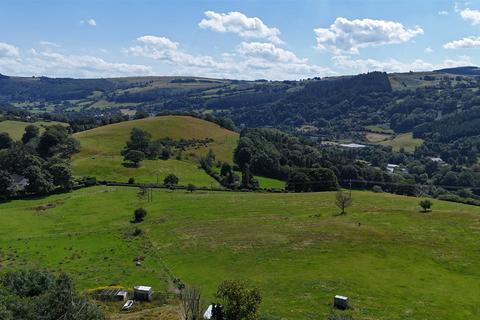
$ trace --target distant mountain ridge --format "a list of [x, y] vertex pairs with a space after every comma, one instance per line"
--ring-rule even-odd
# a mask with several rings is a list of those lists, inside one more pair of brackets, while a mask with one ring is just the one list
[[439, 72], [453, 74], [457, 75], [474, 76], [480, 76], [480, 68], [476, 66], [465, 66], [461, 67], [447, 68], [436, 70], [433, 72]]

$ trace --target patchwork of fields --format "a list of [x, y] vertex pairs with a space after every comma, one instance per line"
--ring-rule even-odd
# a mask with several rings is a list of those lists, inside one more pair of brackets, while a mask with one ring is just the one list
[[[418, 199], [387, 194], [353, 191], [354, 203], [345, 216], [338, 216], [333, 203], [334, 193], [276, 194], [222, 192], [194, 192], [154, 190], [152, 202], [147, 203], [137, 198], [137, 188], [107, 187], [99, 186], [44, 198], [11, 201], [0, 205], [0, 265], [4, 269], [36, 267], [65, 270], [74, 277], [81, 290], [111, 284], [119, 284], [130, 287], [136, 284], [151, 284], [159, 291], [167, 288], [167, 270], [187, 283], [200, 288], [207, 303], [212, 299], [216, 286], [224, 279], [247, 279], [260, 288], [263, 296], [261, 312], [280, 316], [284, 319], [322, 319], [329, 313], [332, 295], [343, 294], [351, 297], [354, 308], [348, 312], [357, 319], [474, 319], [480, 315], [480, 272], [477, 265], [480, 260], [480, 213], [476, 207], [434, 200], [433, 212], [425, 214], [419, 212]], [[145, 222], [134, 225], [130, 223], [133, 211], [141, 205], [149, 211]], [[134, 227], [142, 228], [144, 236], [132, 237]], [[146, 257], [141, 267], [135, 266], [134, 259], [140, 256]]]

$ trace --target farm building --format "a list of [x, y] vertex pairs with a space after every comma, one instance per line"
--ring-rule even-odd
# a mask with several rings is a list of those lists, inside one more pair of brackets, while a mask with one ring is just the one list
[[438, 157], [429, 157], [429, 161], [430, 160], [433, 162], [437, 163], [441, 166], [447, 165], [447, 164], [442, 158]]
[[365, 145], [354, 143], [350, 143], [348, 144], [340, 144], [341, 147], [356, 149], [360, 148], [364, 148], [367, 146]]
[[94, 294], [94, 297], [99, 300], [106, 301], [122, 301], [126, 300], [128, 296], [128, 292], [126, 290], [119, 288], [108, 288], [99, 291]]
[[349, 306], [349, 301], [348, 297], [343, 296], [339, 295], [336, 295], [334, 298], [334, 307], [338, 309], [342, 309], [343, 310], [348, 308]]
[[134, 289], [134, 300], [143, 301], [150, 301], [152, 300], [153, 292], [154, 292], [152, 288], [153, 287], [145, 286], [135, 286]]

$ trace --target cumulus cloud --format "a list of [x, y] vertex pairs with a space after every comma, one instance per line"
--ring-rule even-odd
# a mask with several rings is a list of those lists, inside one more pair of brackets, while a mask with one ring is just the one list
[[444, 16], [449, 15], [449, 12], [444, 10], [440, 11], [439, 10], [438, 14]]
[[374, 59], [353, 59], [349, 56], [342, 55], [333, 57], [332, 60], [335, 66], [341, 69], [354, 73], [363, 73], [371, 71], [399, 72], [418, 71], [428, 71], [459, 66], [472, 65], [472, 61], [470, 57], [465, 56], [461, 56], [456, 59], [448, 59], [444, 60], [439, 63], [432, 63], [419, 59], [409, 62], [403, 62], [393, 58], [382, 61]]
[[479, 25], [480, 23], [480, 11], [478, 10], [474, 10], [467, 8], [460, 11], [460, 15], [464, 20], [468, 21], [473, 25]]
[[424, 52], [427, 53], [433, 53], [434, 51], [432, 48], [428, 47], [424, 49]]
[[205, 11], [205, 18], [199, 23], [199, 27], [212, 30], [217, 32], [221, 32], [225, 33], [228, 32], [237, 34], [244, 38], [259, 39], [264, 39], [273, 43], [278, 44], [282, 43], [279, 29], [272, 27], [268, 27], [259, 17], [248, 17], [240, 12], [219, 13], [212, 11]]
[[270, 61], [275, 61], [289, 63], [306, 63], [306, 59], [299, 59], [293, 52], [277, 47], [271, 43], [249, 42], [243, 42], [237, 47], [237, 51], [245, 56], [255, 58], [259, 58]]
[[137, 38], [138, 45], [126, 49], [126, 54], [150, 58], [173, 66], [177, 74], [183, 75], [188, 74], [194, 74], [212, 77], [254, 79], [258, 78], [279, 79], [295, 79], [309, 77], [330, 75], [335, 74], [331, 69], [308, 63], [307, 59], [299, 58], [292, 52], [276, 46], [272, 43], [252, 42], [243, 42], [238, 45], [234, 52], [224, 53], [219, 59], [208, 55], [195, 55], [184, 51], [178, 43], [167, 38], [155, 36], [144, 36]]
[[6, 43], [0, 42], [0, 58], [15, 58], [19, 57], [19, 52], [18, 48], [12, 45]]
[[469, 48], [480, 47], [480, 37], [476, 37], [472, 36], [473, 37], [468, 37], [458, 40], [452, 41], [447, 43], [442, 46], [446, 49], [464, 49]]
[[390, 44], [404, 43], [415, 37], [424, 33], [423, 29], [416, 25], [413, 29], [407, 29], [400, 22], [382, 20], [364, 19], [349, 20], [342, 17], [338, 17], [333, 24], [326, 28], [319, 28], [313, 29], [316, 35], [317, 45], [317, 49], [328, 51], [337, 54], [345, 53], [352, 54], [359, 54], [359, 49], [371, 46], [376, 46]]
[[[41, 50], [32, 49], [25, 52], [21, 52], [13, 46], [8, 44], [0, 43], [0, 73], [9, 75], [30, 76], [71, 77], [89, 78], [98, 77], [110, 77], [140, 75], [150, 75], [153, 73], [151, 67], [143, 65], [122, 63], [110, 62], [94, 56], [86, 55], [76, 55], [64, 54], [45, 49]], [[9, 54], [1, 54], [5, 51], [1, 48], [8, 48]]]
[[96, 21], [92, 18], [85, 20], [80, 20], [80, 22], [82, 25], [85, 24], [93, 27], [97, 26], [97, 25]]

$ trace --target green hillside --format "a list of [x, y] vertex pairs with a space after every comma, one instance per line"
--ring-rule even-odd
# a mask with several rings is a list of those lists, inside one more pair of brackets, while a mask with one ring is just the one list
[[[12, 201], [0, 205], [0, 261], [3, 270], [33, 267], [60, 269], [71, 273], [82, 290], [112, 284], [131, 286], [137, 284], [153, 285], [158, 292], [167, 288], [165, 270], [202, 290], [205, 301], [209, 302], [218, 283], [225, 279], [248, 279], [260, 288], [263, 296], [261, 312], [279, 316], [283, 319], [323, 319], [330, 311], [330, 303], [335, 293], [351, 296], [353, 308], [350, 312], [355, 319], [474, 319], [479, 314], [480, 272], [478, 268], [479, 212], [476, 207], [434, 200], [433, 213], [419, 213], [418, 198], [353, 191], [354, 203], [346, 216], [336, 216], [337, 210], [333, 205], [334, 193], [275, 194], [220, 192], [194, 192], [154, 190], [152, 203], [139, 203], [136, 188], [95, 187], [38, 199]], [[141, 205], [149, 211], [145, 222], [137, 225], [130, 224], [133, 209]], [[144, 236], [132, 237], [132, 231], [136, 225], [146, 232]], [[138, 256], [146, 257], [141, 267], [136, 267], [133, 261]]]
[[[127, 181], [131, 177], [135, 177], [136, 181], [143, 182], [156, 182], [158, 174], [160, 182], [168, 173], [174, 173], [179, 177], [181, 185], [191, 183], [204, 186], [216, 185], [216, 181], [198, 168], [195, 158], [204, 155], [212, 148], [217, 160], [232, 162], [233, 153], [238, 137], [237, 133], [224, 129], [213, 123], [188, 116], [162, 116], [119, 123], [101, 127], [75, 134], [74, 137], [81, 142], [81, 152], [75, 155], [73, 162], [74, 175], [95, 176], [101, 180]], [[135, 126], [149, 132], [153, 139], [169, 137], [176, 140], [183, 139], [203, 139], [210, 138], [215, 141], [205, 146], [199, 147], [185, 151], [182, 160], [171, 159], [167, 160], [147, 160], [143, 161], [140, 168], [127, 168], [122, 165], [123, 159], [120, 153], [129, 137], [131, 131]]]
[[23, 134], [26, 127], [32, 124], [40, 128], [40, 132], [43, 132], [45, 126], [58, 125], [56, 124], [64, 125], [68, 124], [53, 121], [49, 122], [43, 121], [34, 122], [34, 123], [20, 121], [8, 120], [4, 121], [0, 121], [0, 132], [6, 132], [15, 140], [20, 140]]
[[380, 142], [381, 145], [390, 146], [397, 152], [403, 149], [405, 152], [412, 153], [415, 151], [415, 148], [420, 146], [424, 143], [422, 139], [413, 138], [413, 134], [411, 132], [409, 133], [400, 134], [392, 139], [388, 139]]

